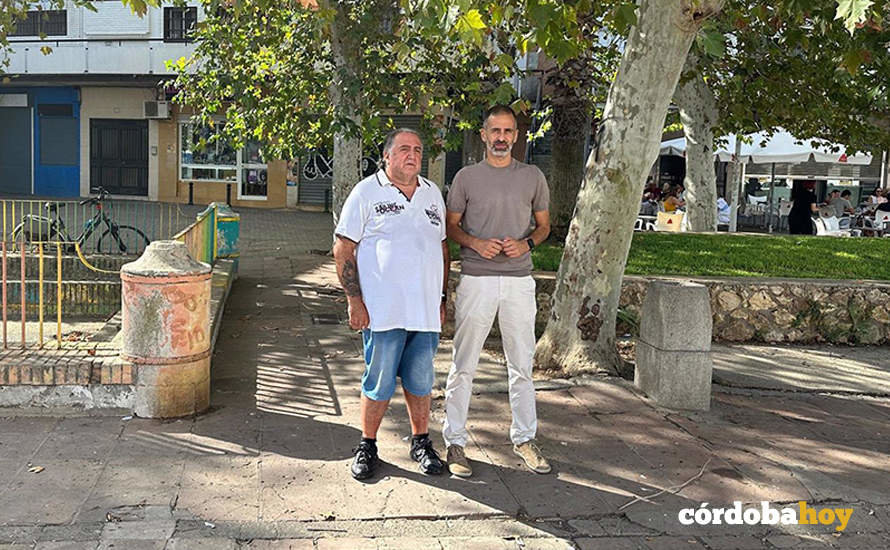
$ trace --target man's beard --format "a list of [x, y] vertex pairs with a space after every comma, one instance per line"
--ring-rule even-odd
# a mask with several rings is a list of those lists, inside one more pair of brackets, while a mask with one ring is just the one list
[[[504, 157], [510, 155], [511, 147], [505, 142], [495, 142], [497, 143], [489, 144], [487, 148], [488, 152], [494, 156], [500, 157]], [[495, 145], [501, 144], [508, 145], [502, 150], [495, 149]]]

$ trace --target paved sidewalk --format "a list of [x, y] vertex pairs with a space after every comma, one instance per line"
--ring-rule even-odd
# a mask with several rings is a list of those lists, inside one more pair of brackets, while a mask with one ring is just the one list
[[872, 395], [890, 397], [890, 346], [862, 346], [858, 347], [836, 346], [716, 345], [712, 347], [715, 370], [714, 378], [720, 385], [786, 391], [807, 391]]
[[[330, 258], [306, 253], [327, 237], [323, 226], [281, 236], [281, 240], [258, 239], [242, 253], [241, 278], [233, 285], [213, 362], [212, 411], [197, 418], [164, 422], [128, 418], [128, 414], [58, 418], [46, 416], [0, 418], [0, 549], [261, 549], [284, 548], [581, 549], [890, 548], [890, 400], [872, 397], [750, 390], [715, 386], [712, 412], [687, 414], [655, 409], [624, 380], [590, 379], [569, 388], [544, 382], [538, 395], [541, 443], [553, 460], [555, 473], [543, 477], [524, 470], [508, 443], [509, 407], [502, 385], [504, 369], [495, 352], [484, 355], [471, 411], [469, 456], [477, 473], [473, 478], [425, 477], [408, 457], [409, 427], [401, 394], [396, 397], [379, 433], [380, 454], [386, 463], [375, 480], [359, 484], [348, 475], [352, 448], [358, 440], [360, 339], [342, 324], [324, 324], [342, 318], [345, 309]], [[779, 507], [805, 500], [818, 508], [850, 506], [855, 510], [847, 530], [837, 535], [830, 526], [683, 526], [678, 520], [679, 509], [707, 502], [714, 507], [736, 502], [770, 501]], [[443, 401], [434, 400], [433, 431], [439, 449]], [[437, 362], [439, 384], [443, 380], [451, 342], [444, 341]]]

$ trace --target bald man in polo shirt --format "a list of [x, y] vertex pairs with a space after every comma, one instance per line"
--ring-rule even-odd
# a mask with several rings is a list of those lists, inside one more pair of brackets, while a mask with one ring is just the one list
[[361, 413], [362, 438], [355, 450], [351, 471], [355, 479], [370, 479], [379, 465], [376, 441], [378, 429], [400, 377], [413, 434], [410, 455], [424, 474], [437, 475], [444, 471], [444, 465], [435, 450], [428, 434], [432, 384], [434, 380], [433, 361], [445, 312], [444, 299], [450, 261], [445, 232], [445, 207], [439, 187], [419, 175], [423, 152], [420, 136], [413, 130], [402, 128], [389, 133], [385, 142], [383, 156], [385, 168], [358, 183], [345, 201], [335, 233], [334, 255], [341, 284], [347, 296], [350, 328], [362, 331], [366, 367], [362, 380]]

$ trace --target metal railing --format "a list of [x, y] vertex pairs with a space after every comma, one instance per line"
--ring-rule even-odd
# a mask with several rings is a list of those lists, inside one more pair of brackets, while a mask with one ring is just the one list
[[[120, 309], [121, 287], [119, 272], [122, 265], [137, 258], [151, 240], [172, 238], [191, 219], [200, 208], [175, 204], [102, 198], [83, 201], [0, 200], [0, 305], [3, 349], [63, 348], [69, 341], [76, 345]], [[189, 227], [198, 228], [194, 234], [186, 238], [198, 244], [214, 238], [215, 211], [210, 211]], [[215, 252], [215, 245], [199, 249], [211, 251], [211, 263]]]
[[178, 240], [185, 243], [193, 259], [210, 264], [214, 263], [217, 257], [217, 209], [215, 205], [198, 214], [196, 221], [174, 236], [173, 240]]
[[[16, 347], [44, 347], [54, 341], [54, 347], [61, 348], [63, 339], [71, 337], [71, 333], [81, 334], [84, 327], [100, 323], [120, 308], [120, 281], [113, 268], [130, 259], [119, 256], [97, 258], [92, 261], [104, 267], [102, 273], [94, 272], [90, 279], [78, 274], [74, 280], [65, 276], [67, 270], [77, 272], [80, 267], [80, 258], [63, 252], [73, 243], [42, 243], [27, 245], [2, 241], [0, 245], [0, 306], [3, 348]], [[63, 327], [68, 334], [63, 335]]]
[[[3, 349], [64, 348], [67, 342], [78, 342], [95, 330], [120, 309], [121, 287], [119, 273], [122, 265], [137, 258], [151, 240], [174, 239], [184, 242], [193, 258], [213, 265], [219, 255], [216, 223], [230, 219], [224, 211], [221, 215], [216, 204], [199, 213], [200, 207], [175, 204], [114, 200], [101, 197], [79, 202], [0, 199], [0, 306]], [[182, 230], [176, 231], [191, 219], [195, 221]]]
[[53, 201], [5, 199], [0, 202], [0, 215], [2, 219], [1, 239], [13, 245], [23, 240], [30, 244], [70, 243], [66, 252], [73, 253], [72, 243], [79, 242], [83, 253], [139, 255], [150, 241], [171, 238], [199, 211], [199, 207], [168, 203], [133, 201], [106, 198], [99, 202], [93, 200], [79, 201]]
[[[48, 37], [45, 41], [35, 38], [20, 38], [12, 39], [14, 51], [9, 53], [8, 73], [37, 74], [76, 74], [93, 73], [98, 69], [107, 74], [119, 74], [164, 75], [175, 76], [166, 68], [165, 61], [191, 55], [194, 50], [194, 44], [178, 42], [167, 42], [160, 38], [100, 38], [96, 39], [82, 38], [62, 38]], [[54, 55], [43, 55], [41, 48], [52, 47]]]

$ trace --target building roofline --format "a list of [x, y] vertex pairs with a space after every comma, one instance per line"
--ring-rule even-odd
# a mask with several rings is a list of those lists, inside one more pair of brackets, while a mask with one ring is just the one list
[[161, 81], [173, 79], [175, 75], [131, 74], [101, 74], [92, 73], [88, 74], [4, 74], [0, 75], [9, 78], [8, 82], [0, 82], [0, 89], [27, 86], [103, 86], [126, 87], [156, 87]]

